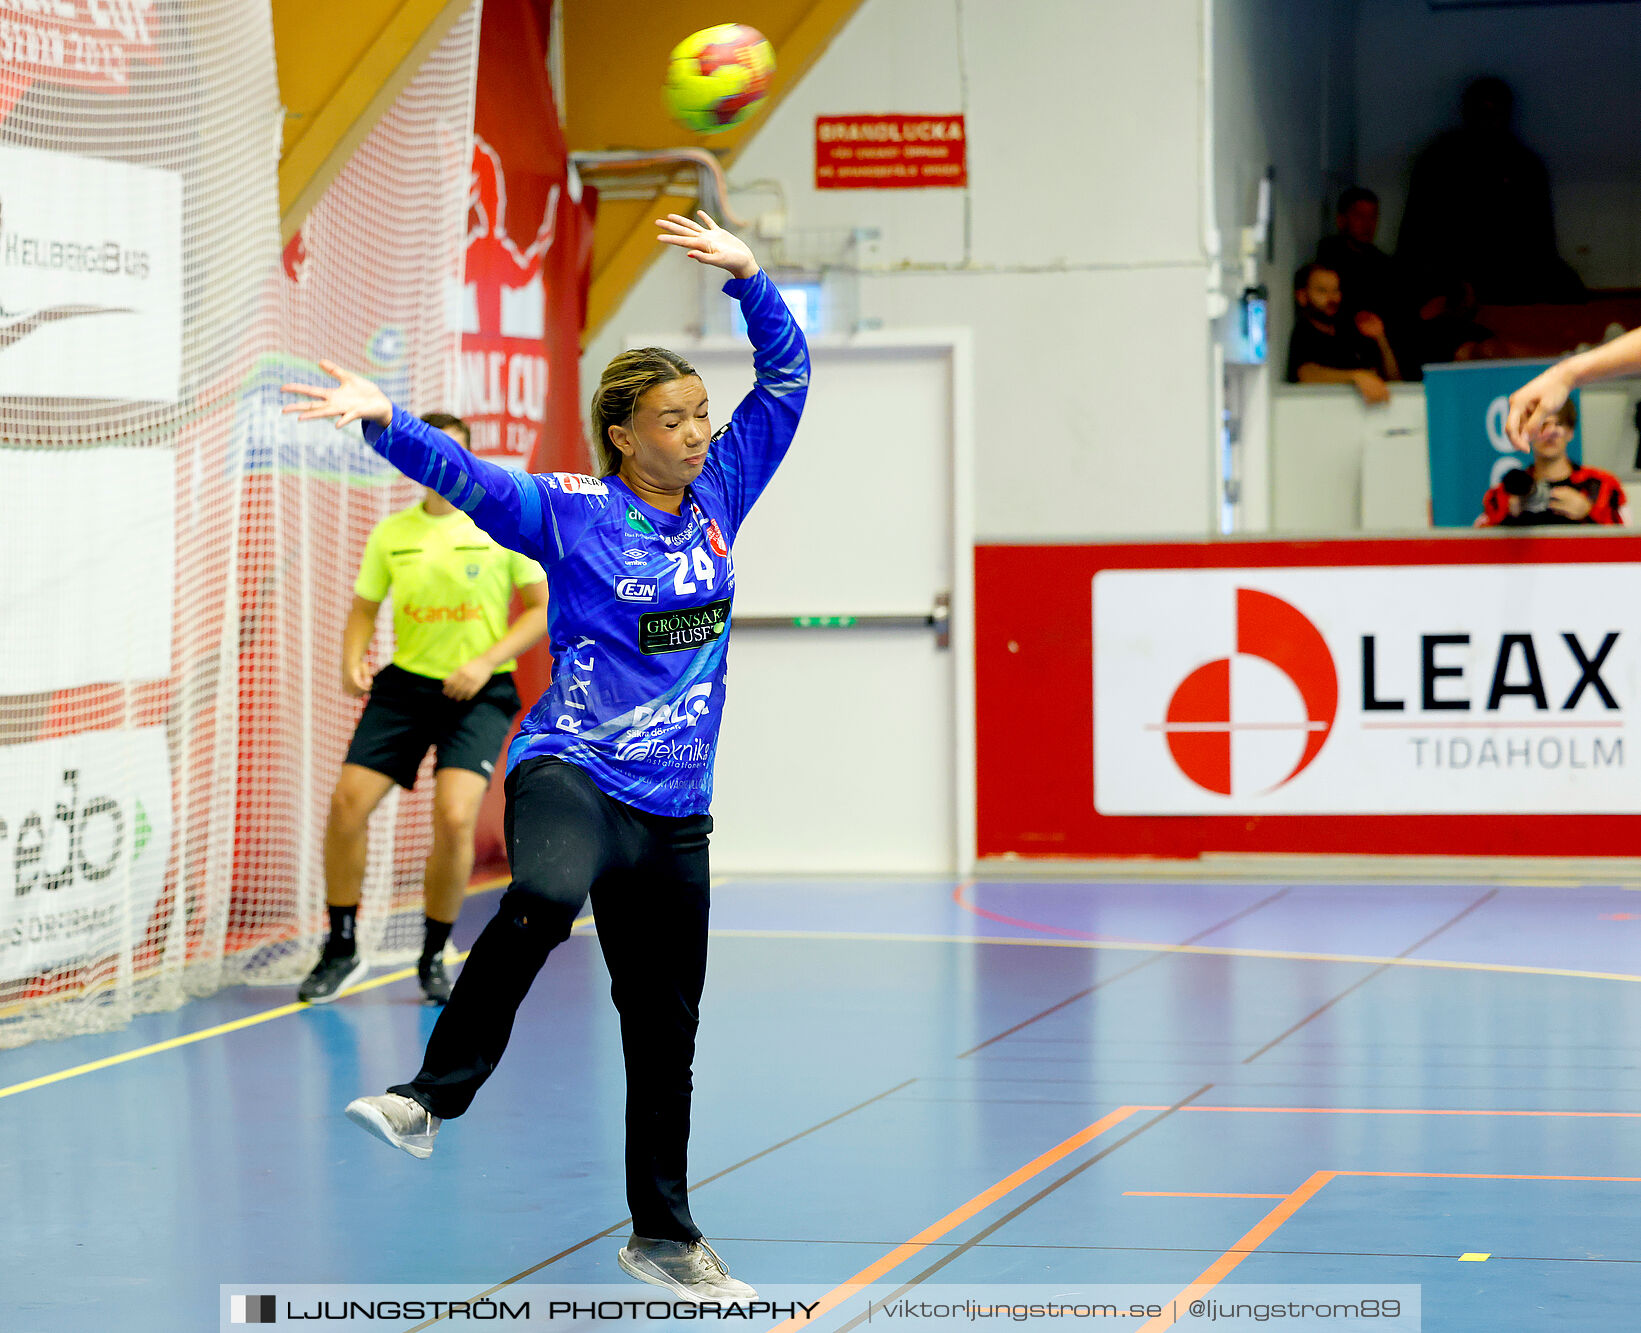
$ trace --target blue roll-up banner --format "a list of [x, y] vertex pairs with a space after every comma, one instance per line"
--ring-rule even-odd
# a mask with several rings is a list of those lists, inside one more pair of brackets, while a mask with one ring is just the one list
[[[1433, 525], [1437, 527], [1470, 527], [1482, 510], [1483, 495], [1508, 470], [1530, 464], [1531, 456], [1514, 450], [1505, 433], [1509, 395], [1554, 362], [1537, 360], [1517, 360], [1430, 365], [1423, 368]], [[1568, 453], [1576, 466], [1581, 461], [1581, 431], [1575, 431]]]

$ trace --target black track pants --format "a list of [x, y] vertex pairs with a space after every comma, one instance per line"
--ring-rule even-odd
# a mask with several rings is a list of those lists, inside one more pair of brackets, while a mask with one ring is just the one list
[[590, 895], [620, 1021], [627, 1078], [626, 1177], [634, 1232], [650, 1238], [693, 1240], [699, 1236], [687, 1204], [686, 1170], [695, 1037], [705, 970], [709, 900], [708, 815], [673, 818], [648, 814], [605, 796], [580, 769], [555, 759], [538, 758], [523, 763], [508, 776], [505, 831], [513, 878], [496, 914], [479, 937], [430, 1036], [421, 1071], [412, 1082], [389, 1090], [412, 1097], [441, 1119], [460, 1116], [503, 1056], [518, 1009], [549, 952], [566, 938]]

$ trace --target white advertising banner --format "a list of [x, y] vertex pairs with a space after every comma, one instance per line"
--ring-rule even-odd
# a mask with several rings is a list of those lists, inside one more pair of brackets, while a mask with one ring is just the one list
[[181, 177], [176, 172], [34, 148], [0, 145], [0, 396], [175, 402], [179, 395], [182, 320]]
[[1634, 813], [1641, 808], [1641, 621], [1641, 564], [1591, 564], [1138, 570], [1103, 570], [1093, 578], [1094, 803], [1101, 815], [1458, 814]]
[[3, 748], [0, 766], [0, 982], [42, 974], [72, 961], [81, 965], [126, 951], [146, 928], [164, 883], [172, 832], [171, 785], [164, 727], [90, 733]]
[[175, 454], [168, 448], [0, 449], [0, 493], [8, 497], [7, 518], [0, 525], [0, 568], [29, 573], [13, 579], [0, 603], [0, 695], [40, 693], [92, 684], [161, 679], [171, 675], [175, 556]]

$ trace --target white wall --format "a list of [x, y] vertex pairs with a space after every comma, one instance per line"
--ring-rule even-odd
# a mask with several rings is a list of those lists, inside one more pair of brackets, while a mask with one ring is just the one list
[[[1324, 202], [1351, 176], [1355, 149], [1354, 0], [1316, 0], [1300, 6], [1284, 0], [1216, 0], [1214, 25], [1215, 201], [1226, 263], [1225, 290], [1233, 299], [1250, 280], [1267, 286], [1270, 301], [1269, 362], [1264, 368], [1232, 370], [1240, 381], [1227, 400], [1238, 417], [1242, 495], [1237, 531], [1262, 531], [1270, 525], [1270, 391], [1282, 380], [1293, 317], [1291, 275], [1313, 252], [1322, 230]], [[1251, 272], [1241, 264], [1243, 230], [1255, 223], [1258, 187], [1268, 168], [1273, 168], [1270, 248], [1259, 247]]]
[[1273, 195], [1274, 261], [1266, 264], [1261, 253], [1261, 276], [1272, 294], [1272, 359], [1280, 379], [1292, 322], [1291, 275], [1312, 254], [1323, 231], [1325, 203], [1348, 181], [1354, 169], [1355, 137], [1354, 0], [1316, 0], [1299, 6], [1286, 0], [1217, 0], [1215, 25], [1216, 201], [1228, 259], [1236, 258], [1240, 229], [1253, 221], [1257, 185], [1268, 165], [1275, 168]]
[[[974, 329], [977, 538], [990, 539], [1204, 533], [1215, 521], [1201, 195], [1200, 0], [1034, 0], [868, 0], [750, 143], [732, 171], [732, 186], [778, 180], [793, 232], [876, 228], [881, 244], [860, 278], [860, 314], [893, 330], [961, 325]], [[970, 189], [814, 191], [813, 122], [818, 113], [957, 111], [967, 114]], [[583, 382], [592, 388], [606, 360], [630, 333], [694, 325], [698, 318], [694, 266], [664, 256], [639, 283], [584, 356]], [[743, 213], [774, 208], [774, 197], [764, 186], [734, 194]], [[794, 249], [815, 239], [793, 235]]]
[[1384, 205], [1380, 244], [1393, 250], [1413, 159], [1434, 134], [1457, 123], [1459, 95], [1469, 78], [1490, 73], [1506, 78], [1516, 94], [1516, 132], [1547, 164], [1552, 180], [1561, 253], [1591, 287], [1641, 286], [1641, 95], [1641, 5], [1601, 3], [1433, 12], [1424, 0], [1361, 0], [1357, 8], [1357, 108], [1360, 179], [1380, 194]]
[[[1342, 535], [1429, 528], [1428, 459], [1423, 385], [1395, 385], [1389, 407], [1366, 407], [1352, 388], [1326, 385], [1282, 385], [1273, 401], [1270, 491], [1271, 531], [1284, 536]], [[1624, 485], [1633, 513], [1641, 512], [1641, 470], [1637, 469], [1636, 407], [1641, 398], [1641, 382], [1628, 380], [1588, 387], [1580, 392], [1581, 456], [1584, 463], [1614, 473]]]

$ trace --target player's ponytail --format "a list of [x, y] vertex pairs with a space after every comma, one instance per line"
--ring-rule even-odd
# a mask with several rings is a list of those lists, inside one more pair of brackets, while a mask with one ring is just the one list
[[681, 356], [664, 348], [646, 347], [619, 352], [606, 366], [591, 404], [593, 440], [600, 476], [610, 476], [619, 471], [623, 456], [610, 438], [609, 429], [612, 425], [628, 426], [643, 395], [654, 386], [697, 375], [695, 368]]

